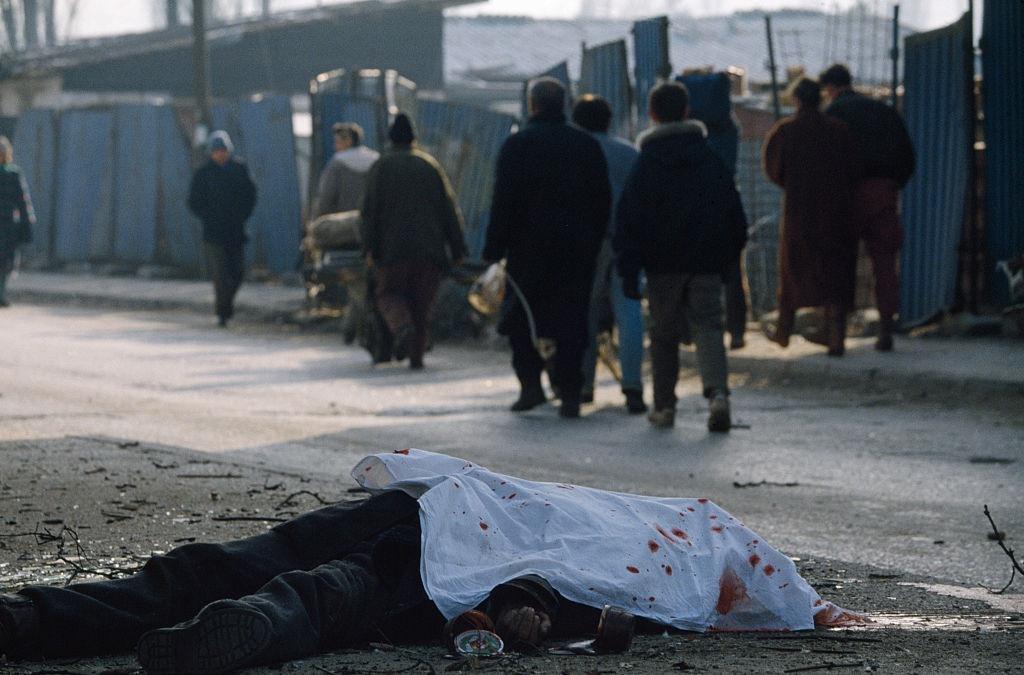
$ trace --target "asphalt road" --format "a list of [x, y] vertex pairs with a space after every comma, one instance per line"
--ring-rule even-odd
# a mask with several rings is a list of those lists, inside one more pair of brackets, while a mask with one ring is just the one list
[[910, 395], [895, 385], [879, 384], [870, 389], [834, 389], [827, 379], [809, 390], [737, 374], [733, 381], [734, 432], [709, 436], [697, 380], [685, 372], [676, 429], [667, 432], [651, 429], [642, 417], [626, 416], [615, 383], [603, 374], [596, 402], [580, 420], [560, 420], [551, 406], [518, 417], [505, 410], [517, 393], [506, 352], [478, 346], [440, 346], [427, 356], [427, 370], [415, 374], [400, 366], [371, 368], [363, 350], [343, 346], [336, 335], [254, 325], [217, 330], [208, 317], [184, 313], [122, 313], [92, 309], [16, 306], [0, 314], [0, 441], [100, 435], [189, 448], [266, 466], [291, 469], [351, 483], [347, 472], [362, 455], [412, 446], [456, 455], [507, 473], [646, 494], [710, 497], [789, 555], [819, 556], [967, 584], [1003, 585], [1008, 577], [1008, 561], [987, 535], [982, 505], [987, 503], [1010, 538], [1024, 539], [1024, 411], [997, 399], [959, 398], [949, 392]]

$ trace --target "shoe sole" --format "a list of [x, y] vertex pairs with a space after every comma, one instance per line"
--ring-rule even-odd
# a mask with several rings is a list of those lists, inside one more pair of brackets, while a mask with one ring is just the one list
[[179, 626], [151, 631], [141, 638], [137, 647], [138, 660], [147, 673], [171, 675], [177, 673], [214, 674], [231, 672], [247, 665], [271, 640], [271, 625], [269, 619], [257, 611], [238, 608], [227, 608], [203, 613], [195, 619]]

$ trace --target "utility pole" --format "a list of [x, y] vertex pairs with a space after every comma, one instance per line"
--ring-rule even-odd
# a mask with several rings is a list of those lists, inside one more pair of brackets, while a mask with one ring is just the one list
[[890, 55], [892, 61], [891, 86], [891, 103], [893, 108], [897, 108], [898, 102], [899, 65], [900, 51], [899, 45], [900, 31], [899, 24], [900, 4], [894, 5], [893, 24], [893, 36], [892, 47]]
[[766, 14], [765, 19], [767, 41], [772, 92], [772, 99], [775, 119], [778, 120], [782, 117], [779, 97], [776, 64], [774, 50], [773, 36], [771, 24], [771, 16]]
[[193, 63], [193, 78], [197, 123], [194, 143], [197, 147], [205, 143], [212, 121], [210, 109], [209, 55], [206, 37], [206, 0], [192, 0]]
[[43, 0], [44, 28], [44, 32], [45, 46], [50, 47], [55, 46], [57, 42], [55, 8], [55, 0]]
[[179, 5], [178, 0], [165, 0], [165, 8], [166, 28], [171, 29], [176, 28], [180, 25], [179, 10]]
[[39, 47], [39, 34], [38, 27], [39, 9], [38, 0], [23, 0], [22, 4], [23, 14], [23, 31], [25, 48], [29, 50]]

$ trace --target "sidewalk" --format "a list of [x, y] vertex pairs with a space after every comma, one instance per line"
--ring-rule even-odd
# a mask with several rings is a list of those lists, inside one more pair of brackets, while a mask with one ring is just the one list
[[[7, 287], [10, 301], [17, 303], [61, 304], [76, 303], [82, 305], [128, 310], [188, 310], [213, 315], [214, 298], [212, 285], [210, 281], [150, 279], [129, 276], [119, 277], [20, 271]], [[236, 317], [245, 320], [272, 321], [305, 308], [305, 290], [300, 286], [247, 282], [242, 285], [235, 303]]]
[[[1024, 396], [1024, 340], [1009, 338], [954, 337], [897, 337], [895, 353], [877, 353], [873, 348], [873, 338], [848, 338], [846, 357], [828, 358], [823, 348], [796, 337], [787, 350], [771, 343], [752, 326], [747, 333], [747, 347], [729, 353], [730, 371], [764, 379], [800, 381], [820, 386], [839, 381], [898, 386], [910, 393], [942, 390], [943, 394], [990, 394]], [[180, 280], [155, 280], [132, 277], [106, 277], [21, 271], [10, 283], [8, 293], [13, 302], [48, 304], [73, 303], [126, 310], [154, 310], [181, 309], [212, 314], [213, 298], [212, 285], [206, 281]], [[248, 282], [243, 285], [236, 301], [237, 317], [249, 321], [277, 321], [305, 308], [303, 287]], [[696, 367], [694, 351], [684, 349], [681, 362], [688, 367]]]

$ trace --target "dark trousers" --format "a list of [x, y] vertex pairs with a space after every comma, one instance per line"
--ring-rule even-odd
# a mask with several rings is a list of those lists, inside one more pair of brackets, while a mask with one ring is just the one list
[[230, 319], [234, 313], [234, 298], [244, 278], [245, 270], [244, 244], [230, 245], [222, 245], [205, 242], [204, 246], [215, 293], [215, 312], [218, 317], [225, 320]]
[[739, 258], [735, 263], [729, 266], [724, 275], [726, 315], [726, 328], [733, 341], [742, 340], [746, 329], [748, 306], [744, 284], [742, 266]]
[[144, 632], [190, 619], [204, 606], [218, 599], [235, 599], [256, 592], [281, 574], [291, 575], [271, 586], [270, 593], [260, 594], [285, 613], [291, 612], [290, 625], [303, 622], [303, 613], [318, 611], [319, 604], [314, 595], [322, 591], [323, 581], [294, 574], [366, 550], [374, 538], [398, 523], [417, 523], [417, 501], [402, 492], [389, 492], [362, 502], [331, 506], [304, 514], [261, 534], [228, 543], [192, 543], [151, 558], [137, 574], [123, 579], [77, 584], [63, 588], [32, 585], [19, 592], [33, 600], [40, 613], [41, 653], [47, 657], [109, 653], [130, 650]]
[[13, 252], [8, 255], [0, 252], [0, 301], [5, 301], [6, 287], [9, 276], [13, 272], [15, 260]]
[[[556, 346], [549, 373], [553, 385], [558, 389], [563, 400], [579, 400], [584, 380], [582, 365], [588, 339], [586, 304], [578, 313], [579, 320], [563, 326], [554, 338]], [[539, 389], [541, 385], [541, 373], [545, 370], [546, 363], [534, 346], [525, 313], [517, 301], [508, 311], [502, 323], [502, 330], [508, 336], [512, 352], [512, 366], [523, 390]]]
[[429, 262], [406, 262], [389, 265], [377, 265], [374, 292], [377, 307], [393, 336], [410, 325], [413, 330], [413, 339], [409, 347], [409, 358], [412, 363], [421, 362], [429, 339], [429, 328], [437, 293], [441, 279], [441, 270], [436, 264]]
[[899, 310], [899, 285], [897, 271], [898, 258], [903, 238], [902, 228], [898, 212], [898, 184], [891, 179], [870, 178], [862, 181], [856, 186], [854, 206], [856, 219], [873, 267], [877, 308], [884, 322], [893, 318]]
[[709, 398], [716, 393], [727, 393], [727, 362], [722, 330], [722, 281], [720, 275], [650, 274], [647, 280], [647, 291], [650, 315], [649, 330], [650, 336], [655, 410], [675, 409], [676, 402], [675, 389], [678, 380], [680, 339], [688, 325], [693, 332], [698, 364], [705, 396]]

